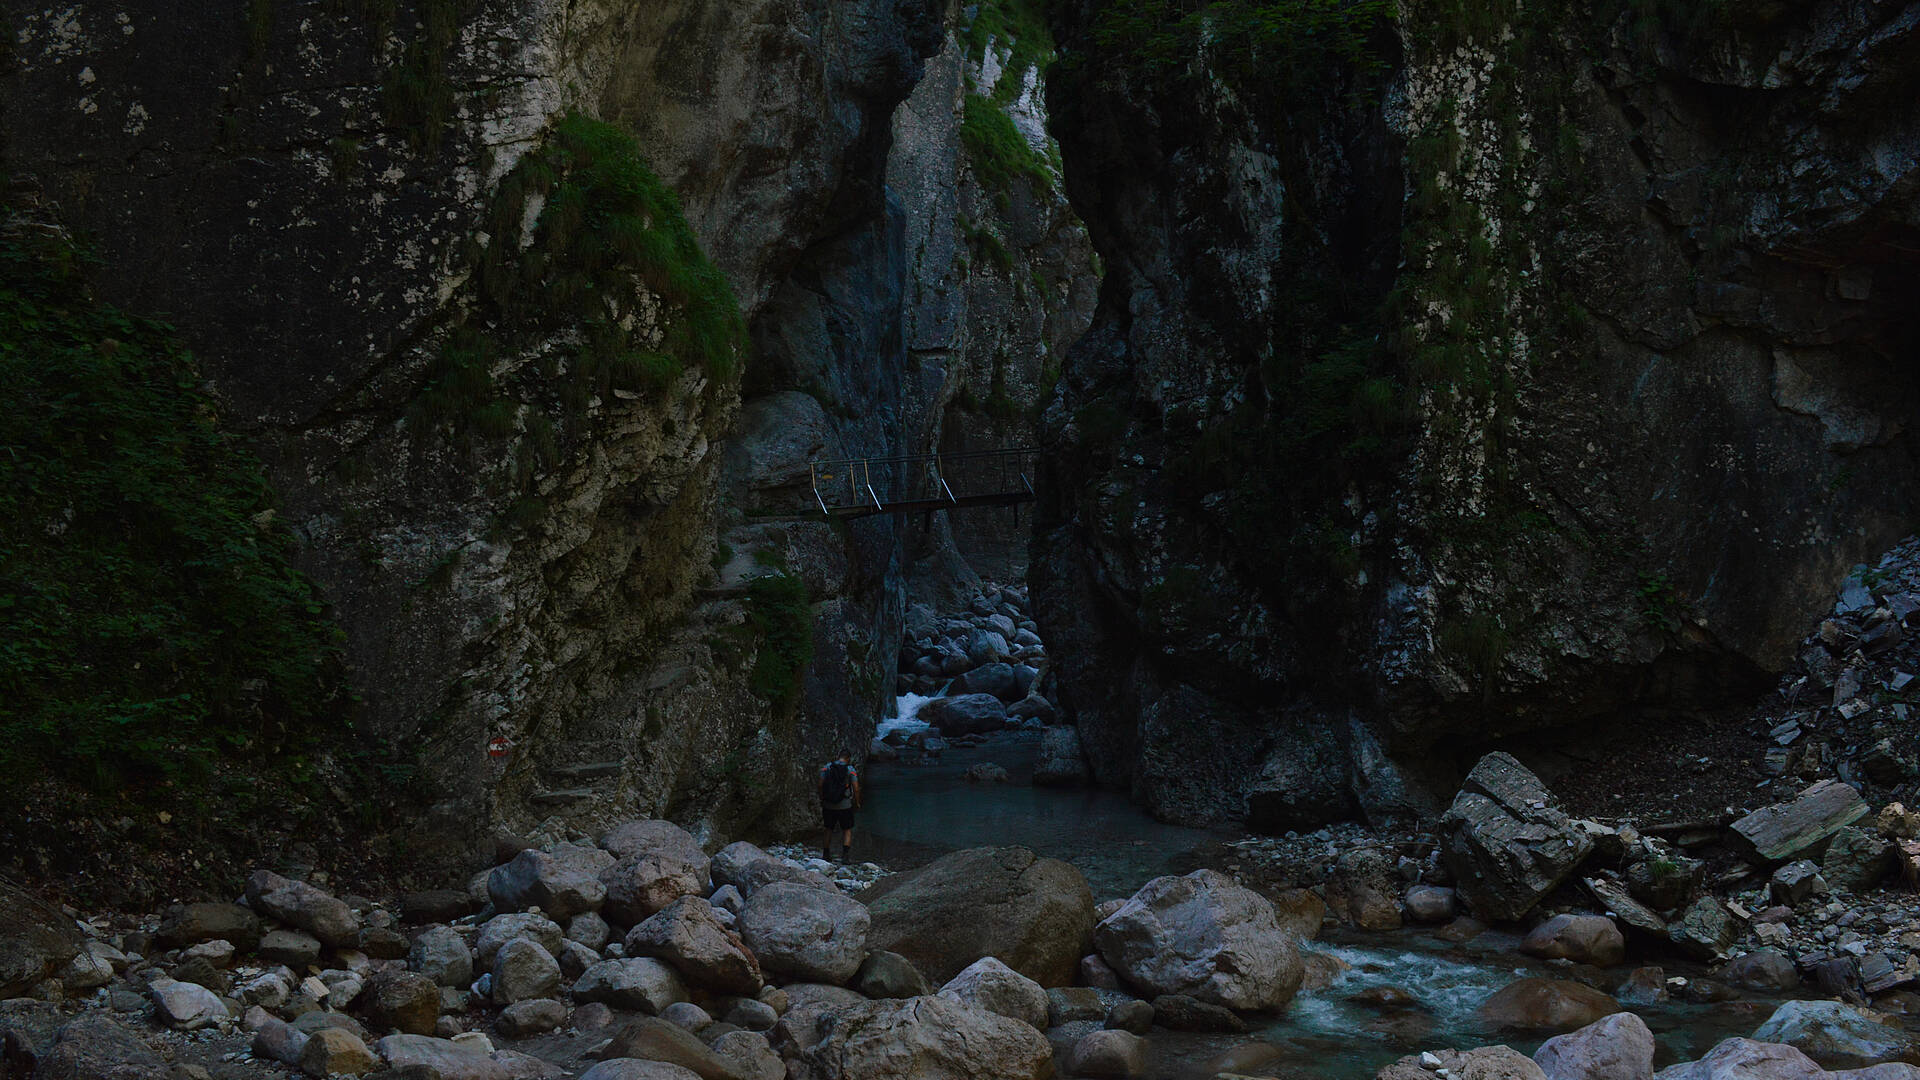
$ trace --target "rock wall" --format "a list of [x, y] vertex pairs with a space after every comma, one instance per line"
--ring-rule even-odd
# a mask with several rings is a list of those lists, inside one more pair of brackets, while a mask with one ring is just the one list
[[1113, 21], [1137, 5], [1066, 5], [1055, 20], [1070, 74], [1051, 90], [1070, 194], [1108, 268], [1093, 328], [1070, 353], [1045, 428], [1049, 460], [1032, 576], [1036, 612], [1095, 772], [1172, 820], [1289, 828], [1359, 811], [1376, 818], [1423, 812], [1488, 742], [1519, 731], [1629, 722], [1644, 706], [1683, 708], [1757, 693], [1849, 565], [1903, 535], [1915, 508], [1913, 315], [1900, 307], [1914, 280], [1916, 134], [1911, 110], [1920, 8], [1814, 2], [1723, 14], [1661, 6], [1535, 4], [1442, 12], [1420, 4], [1264, 40]]
[[[886, 168], [889, 188], [899, 200], [906, 231], [907, 282], [903, 316], [907, 352], [905, 442], [911, 453], [955, 454], [1036, 444], [1038, 411], [1052, 391], [1064, 353], [1090, 322], [1098, 276], [1091, 246], [1060, 185], [1058, 145], [1047, 128], [1044, 70], [1054, 51], [1046, 26], [1021, 17], [1023, 6], [1003, 1], [957, 10], [941, 51], [893, 120], [895, 143]], [[953, 608], [972, 596], [979, 576], [1010, 583], [1024, 578], [1032, 517], [1023, 509], [978, 509], [908, 521], [911, 588], [916, 596]]]
[[[921, 0], [735, 4], [520, 0], [372, 0], [342, 6], [4, 6], [12, 46], [4, 94], [5, 168], [15, 183], [36, 186], [96, 247], [98, 288], [113, 302], [173, 319], [199, 355], [234, 424], [267, 461], [290, 524], [345, 633], [359, 706], [339, 750], [378, 753], [420, 802], [397, 834], [411, 864], [427, 872], [474, 858], [485, 831], [666, 813], [708, 830], [780, 823], [815, 748], [837, 741], [879, 701], [848, 655], [879, 639], [884, 672], [899, 636], [898, 539], [887, 529], [783, 528], [746, 576], [803, 573], [820, 673], [783, 701], [762, 660], [794, 620], [715, 566], [717, 524], [743, 521], [748, 483], [719, 450], [738, 413], [747, 430], [823, 377], [844, 413], [820, 429], [876, 451], [897, 441], [899, 223], [886, 212], [882, 183], [890, 116], [938, 45], [940, 10]], [[575, 248], [561, 249], [546, 198], [609, 191], [638, 223], [588, 199]], [[692, 235], [661, 250], [627, 240], [670, 236], [675, 193]], [[619, 157], [627, 144], [664, 184], [657, 189]], [[510, 740], [506, 757], [488, 757], [491, 737]], [[751, 340], [728, 314], [735, 296]]]

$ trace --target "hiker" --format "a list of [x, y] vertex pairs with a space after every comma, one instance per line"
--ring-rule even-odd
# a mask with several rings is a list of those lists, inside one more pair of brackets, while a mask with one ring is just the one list
[[835, 760], [820, 770], [819, 792], [823, 811], [825, 834], [823, 845], [823, 858], [832, 862], [832, 846], [835, 829], [841, 830], [842, 860], [849, 857], [855, 809], [861, 804], [861, 791], [858, 772], [849, 762], [850, 753], [844, 749]]

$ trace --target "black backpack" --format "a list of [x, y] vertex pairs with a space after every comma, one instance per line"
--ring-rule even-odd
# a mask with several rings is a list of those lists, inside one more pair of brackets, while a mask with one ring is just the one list
[[823, 804], [831, 806], [847, 800], [850, 767], [846, 762], [836, 761], [829, 768], [821, 784], [821, 797]]

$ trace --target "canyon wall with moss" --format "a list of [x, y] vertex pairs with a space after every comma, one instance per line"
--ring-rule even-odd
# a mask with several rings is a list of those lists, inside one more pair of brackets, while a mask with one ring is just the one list
[[1032, 572], [1036, 609], [1095, 773], [1170, 820], [1291, 829], [1357, 813], [1380, 819], [1425, 812], [1489, 743], [1521, 733], [1652, 722], [1758, 694], [1849, 568], [1915, 526], [1914, 288], [1920, 136], [1909, 102], [1920, 78], [1920, 10], [1909, 4], [1686, 5], [1653, 3], [1285, 6], [1222, 2], [1187, 20], [1158, 0], [1060, 6], [1051, 102], [1071, 199], [1108, 268], [1092, 330], [1070, 351], [1044, 427], [1048, 455]]

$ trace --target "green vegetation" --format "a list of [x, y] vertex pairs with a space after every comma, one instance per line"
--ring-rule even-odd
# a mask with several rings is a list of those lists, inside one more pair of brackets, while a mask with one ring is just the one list
[[1671, 633], [1679, 630], [1686, 602], [1665, 575], [1642, 572], [1639, 576], [1638, 596], [1642, 621], [1650, 630]]
[[1499, 669], [1511, 648], [1511, 637], [1496, 615], [1486, 612], [1477, 612], [1462, 620], [1442, 621], [1436, 636], [1443, 651], [1464, 661], [1472, 671], [1488, 684]]
[[813, 619], [810, 595], [803, 579], [795, 574], [780, 572], [752, 579], [747, 588], [748, 624], [759, 637], [753, 669], [749, 675], [749, 689], [782, 712], [791, 712], [798, 704], [806, 670], [814, 656]]
[[959, 134], [979, 182], [989, 190], [1007, 191], [1018, 180], [1024, 179], [1045, 191], [1054, 181], [1046, 160], [1024, 138], [1002, 106], [987, 96], [974, 93], [965, 97]]
[[258, 463], [221, 427], [192, 360], [166, 325], [130, 316], [90, 298], [81, 276], [82, 258], [63, 237], [14, 224], [0, 232], [0, 368], [12, 399], [0, 425], [0, 766], [16, 793], [31, 778], [48, 774], [107, 790], [181, 783], [203, 788], [222, 762], [250, 762], [296, 780], [319, 742], [323, 720], [338, 726], [336, 680], [338, 637], [310, 583], [290, 566], [291, 541], [272, 525], [273, 497]]
[[1152, 77], [1171, 79], [1220, 77], [1285, 98], [1294, 90], [1315, 86], [1334, 66], [1352, 72], [1365, 82], [1385, 69], [1376, 40], [1389, 30], [1395, 9], [1394, 0], [1120, 0], [1105, 7], [1094, 21], [1094, 38], [1101, 47], [1127, 56], [1132, 67]]
[[1008, 51], [1000, 87], [1018, 87], [1029, 69], [1046, 64], [1053, 57], [1053, 43], [1042, 3], [1037, 0], [985, 0], [976, 6], [974, 18], [961, 32], [969, 57], [978, 62], [984, 59], [988, 46]]

